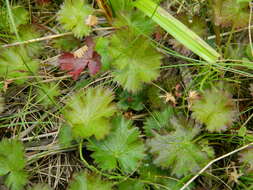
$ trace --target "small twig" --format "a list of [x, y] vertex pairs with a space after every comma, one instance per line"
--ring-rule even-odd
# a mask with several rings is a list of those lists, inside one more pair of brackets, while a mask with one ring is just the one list
[[92, 82], [88, 84], [83, 88], [86, 89], [92, 85], [103, 80], [110, 78], [113, 78], [111, 77], [113, 76], [109, 75], [101, 78], [99, 78]]
[[52, 133], [48, 133], [36, 136], [37, 137], [28, 137], [20, 139], [22, 141], [27, 141], [35, 139], [39, 139], [52, 136], [55, 136], [59, 133], [57, 132], [50, 132]]
[[231, 155], [247, 148], [252, 145], [253, 145], [253, 141], [252, 143], [250, 143], [242, 147], [228, 153], [215, 159], [211, 161], [203, 168], [194, 176], [181, 188], [180, 189], [180, 190], [184, 190], [185, 189], [200, 175], [209, 167], [214, 163], [222, 159]]
[[[25, 41], [15, 42], [16, 43], [2, 45], [1, 48], [6, 48], [16, 46], [32, 43], [48, 40], [49, 40], [62, 37], [64, 36], [73, 35], [73, 33], [71, 32], [66, 32], [66, 33], [51, 35], [39, 38], [29, 40]], [[117, 28], [114, 27], [102, 27], [98, 28], [94, 28], [93, 31], [98, 31], [109, 30], [113, 30]]]
[[[244, 28], [242, 28], [232, 32], [231, 31], [223, 33], [220, 35], [221, 37], [229, 35], [232, 33], [237, 33], [245, 30], [249, 30], [249, 29], [253, 28], [253, 25], [249, 26], [248, 26]], [[217, 37], [214, 35], [207, 37], [208, 40], [214, 39]]]
[[65, 33], [53, 35], [43, 37], [29, 40], [25, 41], [17, 42], [11, 44], [7, 44], [0, 47], [5, 48], [15, 46], [27, 44], [41, 41], [49, 40], [65, 36], [73, 34], [72, 32], [68, 32], [66, 33]]

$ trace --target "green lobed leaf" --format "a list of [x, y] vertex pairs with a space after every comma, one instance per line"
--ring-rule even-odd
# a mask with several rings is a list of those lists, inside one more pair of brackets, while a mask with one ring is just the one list
[[24, 169], [26, 162], [24, 155], [24, 148], [22, 143], [16, 140], [4, 139], [0, 142], [0, 175], [7, 175], [7, 177], [5, 181], [5, 184], [12, 190], [22, 190], [27, 181], [27, 174], [24, 170]]
[[235, 121], [236, 110], [234, 102], [230, 93], [220, 87], [213, 87], [213, 88], [205, 90], [201, 98], [194, 101], [192, 106], [193, 116], [195, 118], [200, 122], [205, 124], [207, 128], [208, 131], [213, 132], [219, 132], [224, 131], [233, 124], [234, 119]]
[[128, 34], [130, 34], [137, 37], [140, 35], [144, 35], [148, 36], [151, 35], [155, 28], [155, 24], [152, 19], [149, 18], [139, 11], [133, 11], [129, 12], [120, 12], [117, 17], [114, 21], [113, 25], [118, 28], [122, 28], [127, 30]]
[[[180, 190], [180, 189], [183, 185], [185, 181], [185, 179], [184, 178], [178, 179], [173, 176], [171, 176], [170, 172], [168, 169], [164, 169], [164, 170], [159, 167], [158, 167], [152, 163], [151, 155], [148, 155], [138, 170], [138, 174], [140, 175], [140, 180], [145, 181], [149, 181], [152, 185], [152, 189], [159, 190]], [[188, 189], [194, 189], [191, 187], [194, 187], [194, 183], [190, 184], [192, 185], [189, 185]]]
[[175, 131], [165, 134], [159, 135], [161, 134], [156, 133], [154, 138], [147, 141], [147, 144], [150, 149], [150, 153], [154, 156], [154, 164], [161, 167], [166, 168], [170, 168], [172, 173], [173, 174], [179, 177], [190, 174], [190, 173], [194, 173], [200, 170], [209, 160], [208, 155], [202, 149], [194, 140], [196, 136], [200, 131], [200, 129], [192, 126], [192, 124], [185, 121], [182, 122], [177, 120], [178, 119], [174, 118], [170, 121], [174, 127]]
[[116, 106], [112, 102], [114, 98], [113, 92], [111, 90], [101, 87], [94, 88], [89, 88], [85, 91], [81, 91], [73, 95], [70, 100], [66, 104], [66, 106], [63, 111], [64, 116], [66, 120], [70, 125], [72, 129], [74, 137], [78, 137], [87, 138], [93, 135], [98, 139], [102, 139], [109, 133], [110, 127], [110, 117], [113, 116], [116, 111]]
[[111, 41], [109, 52], [113, 60], [112, 64], [114, 68], [113, 77], [114, 75], [114, 80], [118, 82], [125, 89], [129, 91], [136, 92], [141, 89], [144, 83], [149, 83], [154, 80], [159, 76], [159, 68], [161, 64], [161, 60], [162, 56], [158, 53], [154, 47], [150, 45], [150, 41], [142, 37], [136, 37], [124, 31], [121, 31], [112, 36]]
[[71, 181], [69, 186], [68, 190], [112, 190], [112, 183], [107, 181], [102, 180], [100, 177], [93, 175], [89, 174], [86, 172], [81, 172], [76, 174], [75, 173], [73, 181]]
[[117, 169], [118, 165], [122, 172], [128, 173], [133, 172], [137, 168], [139, 161], [143, 160], [144, 154], [144, 146], [142, 142], [139, 137], [140, 134], [137, 128], [133, 126], [131, 121], [127, 120], [122, 117], [118, 117], [113, 120], [112, 125], [113, 127], [112, 131], [104, 140], [100, 141], [94, 139], [90, 140], [90, 141], [87, 147], [89, 150], [94, 151], [91, 156], [95, 161], [101, 169], [105, 170], [109, 170], [109, 171]]
[[69, 0], [65, 0], [65, 1], [60, 10], [58, 13], [58, 21], [62, 24], [63, 28], [67, 30], [71, 30], [77, 38], [81, 38], [88, 35], [91, 31], [91, 27], [86, 24], [86, 20], [90, 14], [91, 15], [92, 15], [94, 11], [92, 7], [84, 0], [74, 0], [76, 1]]
[[28, 179], [27, 180], [28, 176], [24, 171], [14, 171], [9, 173], [5, 181], [6, 186], [7, 186], [12, 190], [23, 190], [24, 185], [27, 183]]

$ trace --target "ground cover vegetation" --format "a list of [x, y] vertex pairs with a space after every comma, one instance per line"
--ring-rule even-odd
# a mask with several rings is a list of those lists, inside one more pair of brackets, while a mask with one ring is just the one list
[[253, 90], [252, 2], [247, 0], [54, 0], [0, 0], [0, 190], [7, 190], [159, 190], [232, 190], [253, 190], [253, 130], [252, 126]]

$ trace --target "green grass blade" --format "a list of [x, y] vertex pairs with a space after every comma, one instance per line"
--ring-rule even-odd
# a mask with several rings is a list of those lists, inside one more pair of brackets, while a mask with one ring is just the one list
[[220, 56], [220, 54], [210, 46], [202, 39], [196, 34], [186, 26], [166, 11], [151, 0], [139, 0], [134, 3], [135, 6], [145, 14], [150, 17], [159, 25], [175, 38], [177, 40], [193, 52], [205, 60], [210, 63], [215, 63]]

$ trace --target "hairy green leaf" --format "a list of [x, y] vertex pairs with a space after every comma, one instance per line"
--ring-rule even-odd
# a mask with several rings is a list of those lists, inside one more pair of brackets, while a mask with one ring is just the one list
[[91, 31], [91, 27], [86, 24], [86, 20], [90, 14], [91, 16], [94, 11], [93, 8], [89, 5], [87, 4], [85, 0], [74, 0], [76, 1], [69, 0], [65, 0], [64, 4], [62, 5], [61, 9], [58, 13], [58, 21], [62, 24], [64, 29], [68, 30], [72, 30], [72, 31], [76, 37], [80, 38], [84, 36], [87, 36]]
[[122, 28], [128, 32], [128, 35], [132, 35], [137, 37], [137, 36], [141, 35], [145, 35], [147, 36], [151, 35], [155, 28], [155, 24], [154, 24], [153, 20], [144, 15], [142, 12], [138, 11], [134, 11], [130, 12], [120, 12], [114, 22], [113, 25], [118, 28]]
[[10, 172], [10, 173], [7, 177], [5, 181], [6, 186], [7, 186], [12, 190], [23, 190], [24, 185], [26, 184], [28, 180], [27, 177], [28, 177], [26, 173], [23, 171], [12, 171], [14, 172]]
[[88, 147], [89, 150], [94, 151], [91, 155], [99, 166], [101, 168], [104, 170], [113, 170], [118, 168], [118, 165], [122, 171], [128, 173], [133, 171], [137, 168], [139, 161], [143, 159], [144, 155], [144, 146], [142, 142], [139, 137], [140, 133], [136, 127], [132, 126], [132, 122], [121, 117], [118, 117], [113, 120], [112, 125], [114, 127], [112, 131], [104, 140], [100, 141], [94, 140], [94, 139], [89, 142]]
[[77, 38], [81, 38], [84, 36], [88, 36], [91, 31], [91, 27], [86, 24], [86, 21], [89, 15], [92, 15], [94, 11], [92, 7], [88, 4], [87, 4], [85, 0], [74, 0], [76, 1], [70, 0], [65, 0], [64, 4], [62, 5], [61, 9], [58, 13], [58, 21], [62, 24], [63, 28], [67, 30], [71, 30]]
[[159, 76], [159, 68], [161, 64], [161, 60], [162, 56], [157, 52], [155, 48], [150, 45], [150, 41], [142, 37], [135, 38], [135, 37], [131, 35], [124, 31], [121, 31], [112, 36], [111, 41], [110, 55], [112, 56], [113, 60], [112, 64], [115, 69], [113, 73], [114, 77], [114, 80], [118, 82], [125, 89], [129, 91], [135, 92], [141, 89], [144, 83], [149, 83], [154, 80]]
[[81, 91], [73, 95], [73, 96], [67, 103], [64, 109], [63, 113], [66, 120], [72, 128], [74, 136], [77, 137], [87, 138], [93, 135], [98, 139], [102, 139], [109, 133], [110, 127], [110, 118], [116, 111], [116, 106], [112, 102], [114, 98], [113, 93], [111, 90], [101, 87], [97, 87], [95, 88], [89, 88], [85, 91]]
[[192, 124], [179, 121], [175, 117], [170, 121], [174, 127], [175, 131], [168, 133], [170, 134], [165, 134], [161, 135], [156, 132], [155, 137], [150, 140], [148, 140], [147, 144], [150, 148], [150, 152], [154, 155], [154, 164], [155, 164], [164, 168], [170, 168], [173, 174], [179, 177], [192, 173], [196, 172], [200, 169], [207, 163], [209, 159], [207, 154], [201, 150], [200, 146], [194, 142], [194, 139], [200, 131], [200, 129], [192, 126]]
[[7, 175], [7, 177], [5, 181], [5, 184], [12, 190], [22, 190], [27, 181], [27, 175], [24, 169], [26, 162], [25, 158], [24, 157], [24, 148], [22, 143], [16, 140], [3, 139], [0, 143], [0, 175]]
[[81, 172], [77, 174], [74, 177], [73, 181], [71, 182], [70, 183], [68, 190], [112, 190], [112, 183], [107, 181], [102, 180], [100, 177], [93, 175], [89, 174], [86, 172]]
[[208, 131], [213, 132], [220, 132], [225, 130], [232, 125], [233, 122], [235, 118], [236, 112], [234, 101], [233, 101], [230, 93], [219, 87], [215, 88], [214, 86], [212, 89], [209, 89], [204, 92], [201, 98], [194, 101], [192, 107], [193, 115], [197, 120], [206, 125]]

